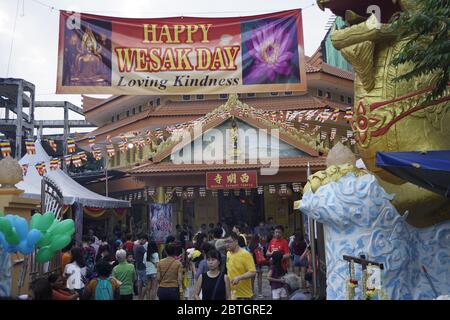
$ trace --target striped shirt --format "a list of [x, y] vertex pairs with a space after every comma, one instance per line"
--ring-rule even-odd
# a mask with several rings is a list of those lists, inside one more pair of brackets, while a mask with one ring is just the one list
[[178, 287], [178, 277], [180, 273], [181, 275], [182, 269], [182, 265], [180, 261], [176, 260], [172, 257], [168, 257], [159, 261], [157, 265], [157, 269], [159, 281], [160, 281], [159, 286], [162, 287]]

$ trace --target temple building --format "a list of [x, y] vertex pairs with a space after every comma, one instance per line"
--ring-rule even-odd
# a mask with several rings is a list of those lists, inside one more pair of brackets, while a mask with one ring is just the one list
[[114, 96], [104, 99], [83, 96], [83, 109], [87, 120], [99, 127], [77, 141], [78, 146], [89, 150], [89, 137], [95, 136], [97, 145], [103, 147], [108, 169], [123, 171], [123, 175], [86, 182], [86, 186], [96, 192], [112, 197], [132, 201], [132, 213], [127, 216], [126, 225], [145, 231], [149, 229], [149, 208], [152, 203], [172, 203], [172, 226], [185, 223], [197, 230], [202, 225], [222, 221], [228, 224], [245, 223], [252, 227], [272, 216], [274, 223], [284, 225], [289, 234], [303, 227], [302, 216], [293, 212], [293, 202], [300, 198], [302, 187], [307, 180], [308, 166], [311, 173], [324, 169], [326, 152], [339, 140], [354, 149], [354, 141], [349, 123], [353, 101], [353, 74], [340, 55], [327, 44], [328, 34], [319, 49], [306, 62], [308, 92], [280, 92], [208, 95]]

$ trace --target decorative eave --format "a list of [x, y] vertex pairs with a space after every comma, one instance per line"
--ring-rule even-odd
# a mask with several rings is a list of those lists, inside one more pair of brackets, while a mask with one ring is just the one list
[[161, 162], [173, 152], [173, 148], [177, 146], [181, 148], [198, 138], [208, 130], [218, 126], [233, 117], [234, 117], [253, 126], [268, 131], [269, 134], [271, 129], [279, 129], [279, 139], [289, 144], [313, 157], [319, 156], [319, 152], [307, 143], [309, 142], [313, 145], [314, 139], [305, 134], [301, 134], [296, 128], [285, 128], [278, 123], [274, 124], [271, 120], [260, 117], [260, 121], [249, 115], [256, 113], [257, 110], [238, 100], [237, 95], [234, 94], [229, 96], [228, 100], [225, 104], [220, 106], [204, 117], [200, 118], [198, 122], [202, 125], [202, 130], [198, 132], [191, 127], [188, 130], [190, 139], [186, 139], [186, 141], [182, 141], [183, 133], [176, 136], [172, 135], [165, 141], [159, 145], [155, 153], [152, 157], [154, 163]]
[[[207, 171], [234, 170], [244, 170], [269, 168], [272, 163], [269, 159], [262, 159], [258, 160], [248, 160], [245, 162], [227, 163], [225, 160], [224, 163], [217, 163], [209, 164], [205, 163], [197, 164], [176, 164], [169, 162], [161, 162], [157, 163], [151, 162], [142, 165], [129, 170], [127, 173], [133, 176], [142, 176], [168, 174], [175, 174], [188, 173], [192, 174], [199, 173], [203, 173]], [[292, 157], [288, 158], [280, 158], [278, 165], [280, 170], [297, 170], [300, 168], [306, 169], [309, 164], [314, 170], [324, 168], [326, 168], [326, 157]]]

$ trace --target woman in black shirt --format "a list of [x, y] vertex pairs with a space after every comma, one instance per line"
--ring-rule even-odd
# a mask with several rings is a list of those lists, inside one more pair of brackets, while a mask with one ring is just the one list
[[231, 296], [230, 283], [229, 279], [227, 275], [220, 271], [221, 258], [220, 254], [217, 250], [213, 249], [207, 252], [206, 255], [207, 263], [208, 267], [208, 271], [200, 275], [197, 281], [195, 289], [195, 299], [200, 301], [200, 291], [202, 295], [202, 300], [229, 300]]

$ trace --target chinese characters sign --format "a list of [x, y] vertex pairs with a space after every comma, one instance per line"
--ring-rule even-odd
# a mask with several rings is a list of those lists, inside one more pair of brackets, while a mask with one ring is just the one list
[[57, 93], [82, 93], [143, 95], [156, 94], [203, 94], [287, 91], [306, 91], [301, 10], [292, 10], [264, 15], [228, 18], [204, 18], [184, 17], [140, 19], [119, 18], [61, 11], [60, 16]]
[[257, 187], [257, 171], [233, 171], [229, 172], [206, 172], [206, 183], [207, 189], [248, 189]]

